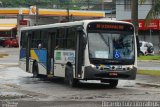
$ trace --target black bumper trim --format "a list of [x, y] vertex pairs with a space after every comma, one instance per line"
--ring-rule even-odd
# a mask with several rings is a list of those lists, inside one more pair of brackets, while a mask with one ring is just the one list
[[[89, 66], [88, 66], [86, 67], [85, 68], [84, 75], [84, 79], [89, 80], [94, 80], [109, 79], [123, 79], [130, 80], [134, 80], [136, 77], [137, 68], [134, 67], [133, 69], [126, 71], [120, 71], [106, 70], [99, 70], [95, 68], [93, 68]], [[113, 75], [110, 75], [110, 73], [117, 73], [117, 76]]]

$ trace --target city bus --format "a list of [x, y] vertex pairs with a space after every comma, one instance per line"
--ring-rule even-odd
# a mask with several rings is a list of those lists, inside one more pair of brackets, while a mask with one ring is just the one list
[[20, 32], [20, 58], [19, 63], [21, 68], [28, 72], [33, 73], [33, 77], [37, 77], [41, 75], [45, 75], [49, 76], [51, 75], [54, 77], [62, 77], [68, 85], [72, 86], [76, 86], [80, 80], [98, 80], [109, 85], [110, 87], [115, 88], [117, 85], [119, 79], [132, 80], [136, 79], [137, 65], [137, 52], [136, 39], [134, 31], [134, 27], [131, 23], [127, 22], [120, 21], [102, 20], [85, 20], [81, 21], [69, 22], [44, 25], [26, 27], [22, 28]]

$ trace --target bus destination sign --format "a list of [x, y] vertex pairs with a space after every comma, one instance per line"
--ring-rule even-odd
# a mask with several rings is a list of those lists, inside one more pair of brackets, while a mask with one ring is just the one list
[[117, 29], [122, 30], [124, 29], [124, 26], [120, 25], [115, 25], [103, 24], [96, 24], [96, 28], [99, 29], [116, 29], [119, 30]]
[[123, 23], [124, 24], [118, 23], [103, 23], [97, 22], [99, 23], [93, 22], [95, 23], [91, 23], [89, 24], [87, 29], [90, 30], [108, 30], [123, 31], [133, 31], [134, 29], [132, 25]]

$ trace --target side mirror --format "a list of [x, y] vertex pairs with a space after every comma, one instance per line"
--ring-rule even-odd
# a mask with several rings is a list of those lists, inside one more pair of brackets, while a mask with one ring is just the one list
[[77, 30], [79, 34], [79, 35], [83, 37], [82, 39], [83, 45], [83, 47], [84, 49], [87, 43], [87, 37], [84, 31], [82, 30], [84, 30], [83, 26], [79, 26], [78, 25]]

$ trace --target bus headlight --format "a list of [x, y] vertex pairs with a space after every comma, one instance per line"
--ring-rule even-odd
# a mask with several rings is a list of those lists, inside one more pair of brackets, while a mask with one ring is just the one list
[[92, 64], [89, 65], [93, 68], [96, 68], [96, 66]]

